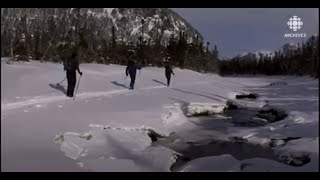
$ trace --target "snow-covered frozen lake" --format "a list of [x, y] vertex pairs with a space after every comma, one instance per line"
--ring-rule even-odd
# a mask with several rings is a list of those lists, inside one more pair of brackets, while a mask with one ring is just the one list
[[[165, 82], [164, 68], [145, 68], [137, 75], [135, 91], [128, 90], [129, 78], [125, 78], [125, 66], [114, 65], [81, 64], [80, 68], [83, 73], [76, 99], [68, 99], [64, 94], [67, 84], [66, 80], [57, 86], [65, 77], [62, 64], [44, 63], [36, 62], [7, 64], [1, 58], [1, 171], [184, 171], [318, 171], [319, 135], [319, 88], [318, 80], [307, 77], [279, 76], [261, 77], [221, 77], [217, 75], [203, 74], [188, 70], [174, 69], [176, 76], [172, 76], [172, 87], [163, 86]], [[259, 95], [256, 99], [237, 99], [236, 96], [251, 93]], [[230, 104], [237, 108], [232, 110]], [[282, 114], [286, 115], [277, 119]]]

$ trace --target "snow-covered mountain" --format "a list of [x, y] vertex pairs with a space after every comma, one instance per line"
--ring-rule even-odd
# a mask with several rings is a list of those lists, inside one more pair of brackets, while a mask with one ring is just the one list
[[[236, 58], [245, 59], [261, 59], [261, 57], [271, 57], [271, 58], [275, 56], [275, 51], [261, 50], [260, 51], [250, 52], [244, 52], [236, 56]], [[287, 43], [282, 46], [281, 47], [279, 50], [285, 53], [290, 51], [295, 50], [299, 47], [298, 43], [294, 43], [290, 42], [292, 43]], [[305, 44], [311, 43], [317, 39], [318, 35], [316, 34], [314, 35], [309, 37], [305, 42]]]
[[[297, 43], [287, 43], [285, 44], [281, 47], [281, 50], [286, 53], [287, 52], [298, 49], [300, 45], [301, 48], [301, 44]], [[317, 44], [312, 41], [316, 41], [318, 37], [318, 36], [319, 35], [315, 34], [311, 36], [304, 42], [305, 45], [310, 43], [315, 45]]]
[[298, 48], [298, 45], [293, 43], [287, 43], [283, 45], [281, 50], [285, 53], [296, 49]]
[[237, 56], [235, 57], [242, 59], [258, 59], [258, 60], [262, 58], [260, 57], [272, 57], [270, 58], [274, 57], [275, 53], [271, 51], [262, 50], [260, 51], [256, 51], [252, 53], [250, 52], [244, 52]]
[[[150, 39], [155, 40], [161, 37], [161, 42], [167, 42], [171, 35], [178, 37], [180, 32], [185, 32], [188, 38], [189, 42], [197, 39], [202, 42], [203, 38], [199, 32], [195, 29], [185, 20], [171, 9], [167, 8], [2, 8], [1, 13], [1, 17], [3, 22], [2, 25], [6, 24], [6, 22], [11, 21], [13, 17], [18, 18], [20, 21], [22, 17], [26, 16], [28, 26], [27, 29], [32, 26], [32, 20], [39, 19], [41, 20], [49, 26], [49, 22], [45, 21], [53, 17], [56, 21], [66, 18], [69, 23], [66, 23], [67, 31], [71, 29], [74, 30], [77, 23], [81, 24], [81, 28], [86, 27], [90, 27], [96, 34], [100, 34], [100, 36], [110, 38], [112, 34], [111, 30], [114, 25], [118, 41], [130, 42], [129, 41], [135, 42], [142, 33], [144, 33], [144, 39], [146, 40]], [[12, 26], [18, 26], [19, 23], [16, 23]], [[80, 22], [76, 22], [77, 16]]]
[[[260, 51], [250, 52], [244, 52], [236, 56], [236, 58], [245, 59], [261, 59], [261, 57], [271, 57], [271, 58], [275, 56], [275, 51], [261, 50]], [[278, 49], [282, 51], [285, 53], [290, 51], [295, 50], [299, 47], [298, 43], [287, 43], [280, 47], [282, 48]], [[305, 44], [311, 43], [312, 41], [316, 40], [317, 36], [318, 35], [314, 35], [310, 37], [305, 41]]]

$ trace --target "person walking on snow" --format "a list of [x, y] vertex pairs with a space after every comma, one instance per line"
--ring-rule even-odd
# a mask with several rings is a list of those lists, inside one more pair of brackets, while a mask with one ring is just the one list
[[71, 57], [64, 61], [66, 62], [64, 63], [66, 72], [68, 86], [67, 89], [67, 96], [69, 97], [73, 97], [74, 93], [74, 91], [76, 83], [76, 69], [80, 75], [81, 77], [82, 75], [82, 73], [79, 68], [79, 62], [78, 55], [77, 51], [74, 51], [71, 56]]
[[165, 74], [167, 81], [167, 86], [169, 87], [170, 86], [171, 74], [174, 75], [175, 75], [173, 71], [171, 66], [170, 65], [168, 60], [165, 64]]
[[129, 60], [128, 63], [126, 70], [126, 76], [130, 75], [131, 80], [130, 84], [130, 88], [129, 89], [133, 90], [134, 88], [135, 81], [136, 77], [136, 72], [137, 70], [141, 70], [141, 67], [136, 64], [133, 60]]

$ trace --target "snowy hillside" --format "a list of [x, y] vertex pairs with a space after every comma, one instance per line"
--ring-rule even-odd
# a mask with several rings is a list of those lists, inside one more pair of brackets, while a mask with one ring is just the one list
[[[125, 66], [114, 65], [81, 64], [80, 68], [83, 73], [75, 101], [67, 98], [64, 93], [66, 88], [65, 73], [61, 64], [32, 62], [7, 64], [1, 58], [1, 171], [174, 171], [318, 171], [319, 143], [319, 118], [318, 81], [307, 77], [276, 76], [249, 78], [228, 78], [175, 68], [171, 88], [164, 86], [165, 78], [163, 68], [145, 68], [137, 75], [135, 91], [128, 90], [129, 79], [124, 76]], [[56, 84], [63, 81], [60, 85]]]
[[[149, 40], [150, 39], [154, 41], [161, 37], [163, 43], [168, 41], [171, 35], [178, 37], [179, 33], [183, 31], [188, 35], [190, 41], [195, 41], [197, 36], [199, 41], [203, 40], [201, 34], [196, 30], [185, 20], [172, 10], [167, 8], [3, 8], [1, 15], [2, 21], [8, 23], [2, 23], [3, 27], [18, 29], [21, 21], [22, 23], [25, 17], [29, 36], [31, 34], [36, 34], [36, 30], [33, 30], [37, 19], [45, 25], [46, 25], [49, 31], [57, 31], [58, 34], [62, 35], [72, 30], [76, 30], [76, 26], [80, 25], [82, 29], [90, 29], [93, 33], [95, 35], [99, 34], [105, 38], [111, 38], [111, 29], [114, 25], [119, 41], [135, 43], [144, 31], [144, 39]], [[62, 19], [63, 21], [64, 27], [57, 27]], [[59, 30], [59, 34], [57, 29], [61, 29], [62, 28], [65, 30]], [[11, 26], [7, 27], [9, 23]], [[14, 19], [14, 24], [12, 21]]]

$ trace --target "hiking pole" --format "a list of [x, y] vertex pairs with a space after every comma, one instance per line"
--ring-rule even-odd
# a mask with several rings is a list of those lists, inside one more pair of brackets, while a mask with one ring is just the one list
[[77, 92], [80, 82], [81, 76], [83, 75], [80, 75], [76, 89], [76, 90], [74, 94], [74, 99], [72, 100], [75, 100]]
[[124, 80], [123, 78], [124, 82], [124, 85], [127, 86], [127, 82], [126, 79], [127, 81], [127, 76], [124, 76]]
[[66, 79], [68, 77], [66, 77], [60, 82], [56, 84], [60, 84], [63, 83]]

